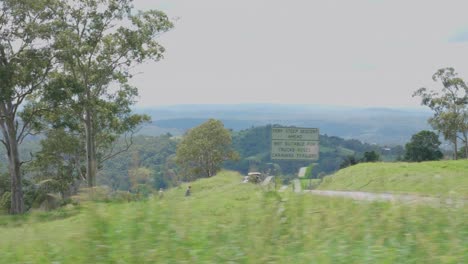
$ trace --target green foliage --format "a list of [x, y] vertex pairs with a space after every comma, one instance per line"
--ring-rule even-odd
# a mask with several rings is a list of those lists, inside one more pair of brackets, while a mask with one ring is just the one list
[[[165, 49], [156, 41], [156, 37], [172, 28], [172, 24], [164, 13], [156, 10], [134, 11], [131, 0], [92, 0], [70, 2], [62, 1], [56, 11], [55, 21], [57, 29], [54, 38], [54, 50], [57, 61], [60, 66], [51, 76], [52, 81], [46, 89], [44, 99], [37, 104], [56, 107], [60, 106], [61, 111], [48, 114], [43, 120], [57, 127], [65, 127], [70, 130], [81, 134], [84, 139], [86, 154], [85, 162], [88, 186], [96, 185], [96, 176], [99, 165], [103, 162], [126, 150], [131, 143], [131, 138], [139, 125], [150, 120], [149, 116], [132, 113], [132, 107], [138, 94], [137, 88], [128, 84], [133, 74], [132, 69], [137, 65], [150, 60], [159, 61]], [[128, 141], [123, 149], [114, 149], [115, 143], [123, 134]]]
[[233, 145], [239, 153], [241, 157], [251, 157], [259, 154], [270, 148], [271, 140], [271, 125], [261, 127], [253, 127], [249, 129], [243, 130], [234, 134], [233, 139]]
[[28, 170], [35, 181], [39, 183], [40, 189], [47, 193], [60, 193], [62, 197], [66, 198], [76, 193], [79, 183], [83, 180], [84, 170], [81, 164], [84, 164], [85, 152], [80, 137], [70, 132], [63, 129], [51, 129], [46, 134], [46, 138], [40, 141], [41, 150], [35, 154], [35, 159], [29, 167], [28, 165]]
[[42, 91], [49, 81], [48, 75], [54, 66], [53, 44], [52, 37], [54, 33], [53, 28], [53, 21], [55, 7], [58, 2], [53, 0], [23, 1], [15, 0], [6, 0], [0, 2], [0, 91], [0, 142], [8, 154], [11, 183], [11, 214], [23, 214], [25, 210], [22, 182], [21, 161], [19, 154], [19, 146], [26, 137], [35, 131], [38, 127], [34, 125], [38, 115], [49, 109], [36, 107], [32, 103], [43, 97]]
[[131, 189], [130, 189], [133, 193], [137, 193], [139, 195], [146, 197], [150, 195], [152, 191], [153, 182], [153, 176], [152, 176], [154, 172], [150, 169], [143, 167], [138, 167], [130, 169], [129, 174], [131, 185]]
[[[128, 83], [132, 76], [131, 68], [148, 60], [160, 60], [165, 49], [156, 42], [156, 37], [172, 28], [172, 24], [164, 13], [154, 10], [135, 12], [131, 0], [49, 1], [27, 1], [9, 0], [0, 2], [2, 13], [0, 20], [0, 104], [1, 143], [8, 149], [11, 167], [13, 213], [22, 213], [24, 209], [20, 167], [22, 163], [18, 157], [18, 146], [32, 130], [38, 130], [44, 127], [64, 128], [82, 134], [86, 147], [85, 162], [88, 185], [93, 186], [96, 182], [96, 175], [99, 164], [126, 149], [114, 150], [113, 143], [123, 134], [130, 134], [130, 138], [141, 123], [150, 121], [148, 116], [133, 114], [131, 108], [138, 94], [137, 89]], [[54, 177], [61, 176], [55, 181], [64, 182], [66, 177], [73, 178], [73, 170], [81, 170], [66, 165], [54, 157]], [[44, 155], [40, 166], [44, 167], [45, 161], [53, 157]], [[76, 157], [82, 153], [75, 152]]]
[[312, 163], [308, 166], [307, 166], [304, 177], [307, 179], [311, 179], [313, 176], [312, 172], [315, 165], [317, 164], [314, 163]]
[[[99, 184], [108, 186], [113, 190], [131, 190], [130, 174], [131, 170], [139, 167], [146, 168], [151, 171], [148, 181], [155, 189], [163, 188], [165, 189], [178, 184], [177, 169], [174, 159], [176, 150], [177, 140], [169, 134], [156, 137], [144, 136], [137, 136], [133, 139], [133, 143], [129, 150], [103, 163], [98, 181]], [[117, 145], [125, 143], [122, 142], [116, 142]]]
[[[224, 167], [232, 170], [236, 170], [244, 174], [250, 171], [256, 171], [267, 172], [272, 161], [270, 157], [271, 131], [272, 125], [256, 127], [233, 133], [233, 147], [240, 155], [240, 160], [235, 162], [225, 162]], [[401, 152], [402, 147], [393, 147], [381, 154], [381, 147], [364, 143], [357, 140], [347, 140], [337, 137], [325, 135], [320, 135], [320, 152], [319, 159], [313, 171], [314, 178], [321, 173], [329, 174], [339, 169], [341, 165], [345, 164], [349, 156], [353, 156], [356, 161], [366, 152], [371, 152], [373, 151], [387, 161], [394, 161]], [[297, 174], [300, 167], [308, 166], [310, 162], [306, 161], [275, 161], [273, 163], [280, 167], [282, 175], [288, 175], [285, 179]]]
[[[37, 208], [47, 199], [48, 195], [54, 195], [54, 193], [59, 193], [60, 185], [57, 181], [51, 180], [46, 180], [41, 182], [37, 182], [27, 178], [23, 180], [24, 206], [25, 212], [33, 208]], [[6, 213], [10, 211], [11, 206], [10, 177], [6, 174], [0, 174], [0, 210]], [[60, 197], [60, 205], [63, 205], [65, 200]]]
[[126, 202], [130, 201], [137, 200], [137, 195], [128, 192], [118, 191], [114, 191], [106, 186], [97, 186], [99, 187], [86, 188], [82, 188], [77, 195], [72, 197], [73, 203], [78, 204], [84, 204], [87, 202], [103, 203], [120, 202]]
[[343, 159], [343, 160], [340, 165], [340, 169], [355, 165], [362, 162], [376, 162], [380, 160], [380, 155], [374, 150], [370, 151], [365, 151], [362, 157], [363, 158], [358, 158], [354, 155], [349, 155]]
[[458, 157], [461, 158], [463, 158], [468, 159], [468, 154], [467, 156], [468, 150], [466, 146], [464, 146], [461, 148], [460, 149], [458, 153]]
[[0, 173], [0, 195], [8, 191], [10, 191], [11, 180], [8, 174], [6, 173]]
[[359, 163], [359, 159], [358, 159], [353, 155], [352, 155], [344, 158], [344, 159], [340, 165], [340, 169], [341, 169], [358, 164]]
[[413, 135], [409, 143], [405, 144], [405, 153], [404, 160], [409, 161], [414, 161], [419, 162], [423, 161], [440, 160], [443, 156], [442, 152], [441, 152], [439, 147], [441, 143], [438, 138], [438, 135], [431, 131], [424, 130]]
[[300, 179], [301, 186], [302, 190], [309, 190], [317, 188], [317, 186], [319, 186], [321, 182], [321, 180], [319, 179]]
[[0, 228], [20, 228], [33, 223], [38, 224], [52, 221], [65, 219], [70, 217], [75, 216], [80, 213], [80, 206], [75, 206], [71, 204], [52, 211], [42, 211], [38, 210], [34, 211], [31, 211], [26, 214], [20, 215], [7, 215], [0, 217]]
[[433, 128], [441, 132], [446, 140], [448, 140], [453, 143], [454, 148], [455, 160], [457, 157], [459, 132], [464, 136], [462, 138], [465, 143], [465, 147], [468, 147], [468, 86], [461, 77], [460, 78], [453, 68], [444, 68], [439, 70], [433, 75], [432, 79], [436, 82], [441, 82], [443, 86], [440, 92], [432, 90], [429, 91], [425, 88], [419, 88], [412, 96], [420, 96], [422, 99], [421, 103], [431, 108], [434, 112], [434, 116], [428, 120]]
[[9, 212], [11, 204], [11, 192], [3, 192], [0, 197], [0, 212], [6, 213]]
[[[119, 263], [182, 263], [188, 261], [194, 263], [416, 263], [466, 263], [468, 259], [466, 254], [467, 208], [437, 207], [381, 202], [357, 202], [340, 198], [321, 197], [312, 195], [297, 195], [289, 191], [277, 192], [262, 190], [260, 186], [240, 183], [241, 175], [224, 172], [214, 177], [191, 182], [193, 192], [191, 198], [184, 197], [185, 186], [167, 191], [163, 199], [158, 199], [126, 203], [100, 203], [84, 206], [78, 215], [54, 220], [45, 218], [55, 212], [44, 214], [45, 220], [40, 220], [34, 215], [27, 219], [28, 225], [0, 227], [0, 251], [4, 263]], [[11, 220], [0, 216], [0, 223]]]
[[186, 180], [191, 180], [203, 177], [210, 177], [216, 174], [220, 169], [223, 162], [232, 159], [237, 159], [238, 154], [232, 150], [232, 141], [230, 133], [224, 126], [222, 122], [218, 120], [211, 119], [201, 125], [188, 131], [187, 133], [177, 147], [177, 163], [180, 165]]
[[362, 162], [376, 162], [380, 160], [380, 157], [378, 153], [374, 151], [370, 151], [368, 152], [364, 152], [364, 156], [363, 157]]
[[[0, 9], [2, 12], [0, 19], [0, 32], [2, 36], [0, 40], [0, 103], [3, 105], [11, 104], [12, 110], [16, 110], [26, 96], [34, 93], [42, 88], [46, 80], [46, 75], [51, 69], [51, 43], [50, 39], [52, 34], [51, 29], [53, 11], [53, 7], [56, 2], [43, 0], [31, 1], [5, 0], [0, 2]], [[6, 115], [9, 107], [6, 109], [2, 107], [0, 110], [2, 115]]]

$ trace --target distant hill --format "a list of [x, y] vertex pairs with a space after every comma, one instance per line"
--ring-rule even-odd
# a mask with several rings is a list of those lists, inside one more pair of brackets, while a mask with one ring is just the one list
[[419, 108], [366, 108], [312, 105], [251, 104], [239, 104], [237, 105], [180, 105], [135, 109], [140, 113], [146, 113], [152, 117], [153, 123], [145, 127], [142, 133], [150, 135], [158, 135], [168, 130], [175, 134], [181, 133], [204, 122], [210, 118], [221, 119], [227, 128], [237, 131], [260, 125], [277, 124], [288, 126], [311, 127], [318, 127], [321, 134], [341, 137], [347, 139], [357, 139], [369, 143], [393, 145], [406, 143], [414, 133], [424, 129], [430, 129], [427, 120], [431, 115], [430, 111]]
[[[233, 133], [233, 147], [240, 155], [240, 159], [236, 161], [229, 161], [224, 164], [225, 168], [238, 171], [244, 173], [251, 171], [260, 171], [265, 172], [270, 171], [271, 174], [279, 173], [290, 176], [296, 175], [300, 168], [309, 165], [311, 161], [293, 161], [271, 160], [270, 156], [271, 146], [271, 126], [266, 126], [256, 127], [247, 129]], [[320, 154], [313, 171], [314, 177], [333, 173], [339, 169], [341, 165], [349, 156], [353, 156], [357, 159], [362, 158], [365, 152], [376, 151], [382, 160], [389, 161], [393, 161], [403, 154], [404, 150], [401, 146], [386, 148], [376, 145], [364, 143], [357, 140], [350, 139], [346, 140], [342, 138], [334, 136], [320, 135]]]

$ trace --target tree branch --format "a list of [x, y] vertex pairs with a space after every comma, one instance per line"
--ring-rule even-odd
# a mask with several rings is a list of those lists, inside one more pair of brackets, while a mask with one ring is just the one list
[[40, 132], [30, 132], [33, 130], [28, 130], [27, 132], [23, 134], [21, 138], [18, 139], [18, 144], [22, 144], [22, 143], [27, 136], [34, 136], [40, 134]]
[[[3, 135], [3, 139], [1, 139], [1, 141], [4, 145], [6, 148], [8, 153], [10, 153], [10, 147], [8, 143], [6, 142], [9, 142], [9, 136], [8, 131], [5, 124], [5, 120], [4, 119], [0, 119], [0, 129]], [[2, 107], [2, 109], [0, 109], [0, 113], [4, 108], [3, 104], [2, 106], [1, 104], [0, 107]]]
[[36, 117], [39, 113], [43, 112], [47, 112], [51, 109], [47, 108], [40, 108], [38, 109], [34, 109], [31, 114], [27, 120], [23, 122], [21, 130], [17, 137], [18, 142], [22, 142], [27, 135], [35, 135], [39, 133], [31, 133], [31, 129], [29, 127], [30, 124], [34, 118], [35, 115]]
[[7, 57], [5, 52], [5, 48], [4, 46], [0, 44], [0, 63], [5, 66], [9, 64], [8, 63]]
[[25, 164], [33, 161], [34, 156], [33, 156], [32, 152], [28, 153], [30, 154], [30, 159], [26, 161], [22, 161], [20, 162], [20, 166], [24, 165]]
[[101, 164], [110, 159], [124, 152], [128, 151], [128, 150], [133, 144], [133, 136], [135, 132], [136, 131], [131, 131], [130, 133], [130, 137], [128, 140], [127, 135], [126, 133], [124, 137], [125, 141], [125, 147], [122, 149], [114, 153], [112, 153], [113, 151], [113, 147], [110, 153], [106, 156], [105, 156], [101, 159], [100, 164]]
[[466, 139], [458, 135], [457, 134], [457, 138], [461, 140], [463, 142], [467, 141], [466, 140]]
[[0, 139], [0, 143], [1, 143], [6, 147], [4, 148], [8, 148], [8, 146], [6, 142], [2, 139]]

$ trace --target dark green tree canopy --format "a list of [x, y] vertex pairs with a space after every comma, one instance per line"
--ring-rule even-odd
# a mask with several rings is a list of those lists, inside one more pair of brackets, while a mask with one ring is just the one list
[[181, 166], [186, 180], [190, 180], [202, 177], [210, 177], [215, 175], [220, 169], [221, 164], [225, 161], [231, 159], [235, 159], [239, 156], [236, 152], [232, 150], [232, 140], [229, 130], [225, 129], [222, 121], [211, 119], [201, 125], [189, 131], [177, 147], [177, 163]]
[[376, 162], [380, 160], [380, 155], [375, 151], [367, 151], [369, 152], [365, 152], [362, 161], [365, 162]]
[[438, 135], [431, 131], [423, 130], [418, 133], [413, 135], [410, 142], [405, 145], [405, 150], [406, 150], [404, 159], [407, 161], [415, 161], [417, 162], [435, 160], [440, 160], [443, 156], [442, 152], [440, 151], [439, 147], [441, 143], [438, 138]]
[[84, 140], [86, 176], [89, 186], [95, 186], [97, 172], [101, 163], [128, 149], [131, 141], [122, 149], [115, 151], [113, 143], [122, 135], [131, 137], [140, 124], [149, 120], [149, 116], [133, 114], [131, 110], [139, 91], [129, 83], [134, 67], [149, 60], [161, 60], [164, 49], [156, 40], [159, 35], [169, 30], [173, 25], [164, 13], [156, 10], [150, 10], [142, 12], [133, 9], [133, 0], [86, 0], [70, 1], [48, 0], [1, 0], [0, 8], [0, 142], [7, 151], [9, 161], [8, 165], [12, 182], [11, 213], [24, 213], [22, 186], [21, 160], [18, 147], [26, 136], [44, 126], [77, 131]]
[[8, 166], [11, 182], [11, 213], [15, 214], [24, 213], [24, 203], [22, 187], [22, 176], [21, 167], [24, 162], [19, 157], [19, 146], [25, 137], [33, 133], [33, 124], [36, 117], [44, 110], [40, 107], [25, 106], [26, 102], [42, 96], [41, 91], [48, 84], [49, 78], [48, 74], [52, 71], [55, 60], [53, 54], [53, 41], [51, 40], [53, 35], [55, 7], [58, 2], [53, 0], [26, 1], [22, 0], [1, 0], [0, 5], [0, 143], [6, 150], [8, 158]]

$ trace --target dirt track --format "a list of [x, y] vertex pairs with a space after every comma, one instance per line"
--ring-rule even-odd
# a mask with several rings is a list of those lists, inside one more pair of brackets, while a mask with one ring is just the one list
[[464, 199], [443, 198], [422, 196], [406, 194], [377, 193], [373, 193], [353, 191], [338, 191], [316, 190], [304, 190], [303, 192], [312, 194], [316, 195], [337, 197], [341, 197], [350, 198], [355, 200], [376, 201], [385, 201], [398, 202], [406, 204], [426, 204], [436, 206], [446, 206], [461, 207], [465, 206], [468, 202], [468, 200]]

